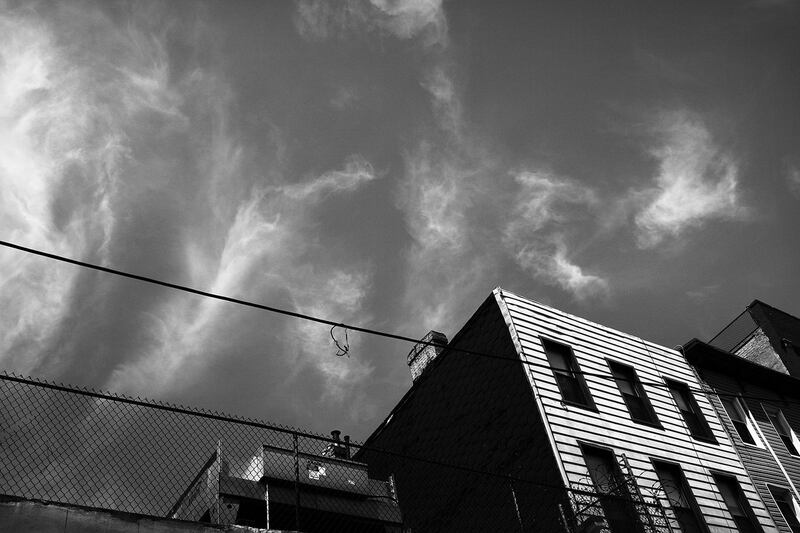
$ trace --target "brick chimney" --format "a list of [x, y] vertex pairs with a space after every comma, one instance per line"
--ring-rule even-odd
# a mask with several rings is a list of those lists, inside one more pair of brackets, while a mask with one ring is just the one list
[[[414, 346], [408, 356], [407, 361], [412, 376], [412, 380], [416, 382], [430, 362], [434, 360], [443, 350], [442, 346], [446, 345], [448, 341], [447, 337], [442, 333], [432, 330], [422, 338], [418, 344]], [[434, 343], [440, 346], [433, 346], [423, 343]]]

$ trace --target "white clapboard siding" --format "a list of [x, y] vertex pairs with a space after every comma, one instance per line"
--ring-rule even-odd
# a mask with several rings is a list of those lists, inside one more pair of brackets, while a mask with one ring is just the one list
[[[529, 364], [527, 373], [547, 426], [565, 482], [572, 486], [589, 481], [579, 442], [610, 448], [618, 454], [624, 453], [642, 488], [657, 486], [658, 480], [650, 460], [656, 459], [680, 464], [707, 523], [713, 532], [737, 531], [711, 476], [712, 472], [726, 473], [737, 478], [764, 530], [778, 531], [758, 495], [709, 399], [699, 392], [703, 387], [680, 352], [557, 310], [497, 288], [495, 294], [521, 359]], [[564, 404], [539, 337], [548, 338], [571, 346], [581, 371], [604, 376], [584, 376], [597, 411]], [[633, 422], [609, 370], [608, 359], [634, 367], [662, 427], [658, 428]], [[665, 379], [685, 383], [691, 390], [717, 441], [714, 445], [691, 437], [666, 385]]]

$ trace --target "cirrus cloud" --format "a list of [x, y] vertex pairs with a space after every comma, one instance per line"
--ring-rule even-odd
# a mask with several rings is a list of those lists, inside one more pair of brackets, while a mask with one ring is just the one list
[[503, 231], [503, 242], [519, 266], [546, 283], [556, 285], [580, 299], [608, 294], [609, 282], [601, 276], [587, 273], [571, 259], [566, 242], [572, 225], [577, 225], [580, 219], [591, 214], [598, 202], [596, 194], [593, 190], [577, 182], [556, 176], [551, 173], [523, 171], [516, 174], [514, 179], [519, 188], [515, 197], [511, 216]]
[[425, 45], [445, 44], [447, 39], [447, 25], [441, 0], [345, 0], [337, 2], [330, 2], [323, 0], [298, 0], [296, 3], [295, 26], [299, 34], [306, 39], [317, 41], [347, 35], [353, 32], [369, 32], [378, 31], [402, 39], [420, 38]]
[[701, 119], [685, 112], [665, 113], [658, 117], [653, 127], [658, 140], [650, 149], [650, 153], [658, 162], [658, 173], [655, 187], [640, 194], [646, 201], [635, 217], [637, 243], [642, 248], [654, 247], [669, 237], [678, 237], [691, 228], [700, 228], [711, 220], [742, 219], [746, 214], [746, 209], [742, 206], [738, 184], [739, 167], [733, 156], [718, 145]]

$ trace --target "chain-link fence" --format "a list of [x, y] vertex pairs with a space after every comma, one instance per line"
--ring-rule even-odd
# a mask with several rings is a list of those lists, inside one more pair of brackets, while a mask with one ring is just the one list
[[657, 498], [643, 498], [628, 480], [624, 491], [603, 491], [590, 484], [571, 489], [431, 459], [371, 448], [335, 434], [327, 437], [254, 420], [231, 417], [212, 412], [70, 387], [13, 375], [0, 375], [0, 495], [178, 520], [305, 532], [551, 531], [575, 533], [618, 530], [660, 533], [670, 529]]

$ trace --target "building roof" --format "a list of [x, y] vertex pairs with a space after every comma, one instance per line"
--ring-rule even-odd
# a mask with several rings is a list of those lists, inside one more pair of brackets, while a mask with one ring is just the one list
[[747, 309], [760, 306], [763, 307], [768, 308], [769, 311], [784, 315], [795, 320], [800, 321], [800, 318], [784, 310], [777, 308], [758, 299], [754, 299], [747, 307]]
[[508, 309], [507, 313], [498, 302], [508, 296], [512, 299], [563, 317], [567, 317], [597, 332], [603, 337], [616, 336], [626, 339], [631, 343], [643, 343], [646, 348], [660, 348], [660, 346], [625, 332], [606, 326], [595, 323], [589, 320], [552, 307], [527, 297], [520, 296], [501, 287], [496, 287], [451, 340], [441, 354], [433, 360], [419, 378], [413, 382], [410, 388], [381, 423], [365, 441], [362, 447], [367, 448], [374, 439], [380, 434], [396, 413], [403, 409], [423, 383], [435, 373], [435, 368], [454, 352], [458, 352], [457, 345], [463, 334], [488, 305], [497, 305], [504, 314], [507, 329], [516, 349], [515, 353], [509, 354], [491, 354], [499, 356], [519, 359], [522, 364], [523, 348], [519, 344], [514, 328], [519, 327], [525, 327], [525, 323], [530, 317], [530, 312], [521, 308]]
[[682, 346], [686, 358], [692, 365], [716, 371], [742, 380], [746, 382], [761, 385], [783, 395], [800, 396], [800, 380], [789, 375], [752, 362], [748, 360], [694, 338]]

